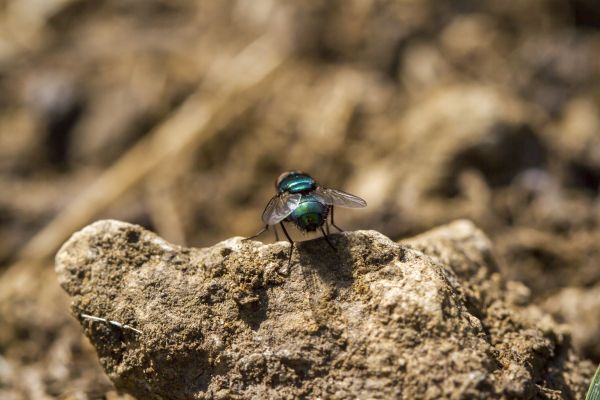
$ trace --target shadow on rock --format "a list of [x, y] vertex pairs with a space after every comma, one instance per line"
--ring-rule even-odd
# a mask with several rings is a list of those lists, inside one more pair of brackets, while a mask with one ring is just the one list
[[353, 267], [354, 263], [350, 249], [350, 243], [347, 237], [342, 233], [330, 234], [328, 238], [335, 248], [335, 252], [323, 237], [312, 240], [296, 243], [297, 251], [299, 255], [299, 265], [304, 275], [316, 273], [322, 282], [337, 289], [346, 288], [352, 285], [353, 281]]

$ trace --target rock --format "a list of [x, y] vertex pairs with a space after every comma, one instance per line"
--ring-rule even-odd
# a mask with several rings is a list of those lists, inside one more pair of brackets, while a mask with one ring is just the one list
[[[376, 231], [357, 231], [329, 236], [338, 251], [336, 255], [322, 238], [298, 243], [290, 270], [286, 272], [288, 244], [284, 242], [266, 245], [236, 237], [204, 249], [177, 247], [138, 226], [111, 220], [97, 222], [72, 235], [56, 256], [56, 270], [61, 284], [73, 300], [72, 310], [97, 351], [102, 366], [118, 388], [140, 398], [168, 399], [249, 398], [426, 398], [582, 398], [593, 373], [593, 366], [575, 356], [564, 328], [534, 306], [527, 306], [528, 290], [520, 284], [505, 284], [496, 268], [488, 239], [468, 221], [459, 221], [397, 244]], [[131, 325], [143, 333], [81, 318], [81, 312]]]

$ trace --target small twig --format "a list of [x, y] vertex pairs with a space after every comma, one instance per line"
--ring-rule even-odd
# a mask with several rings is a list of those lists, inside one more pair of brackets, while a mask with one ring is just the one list
[[91, 320], [92, 321], [103, 322], [107, 324], [115, 326], [121, 329], [128, 329], [133, 331], [139, 334], [143, 334], [143, 332], [126, 324], [123, 324], [116, 321], [111, 320], [82, 313], [81, 312], [80, 316], [85, 319]]

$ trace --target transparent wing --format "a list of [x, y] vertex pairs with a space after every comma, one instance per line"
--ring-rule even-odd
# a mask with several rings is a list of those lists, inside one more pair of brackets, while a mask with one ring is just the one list
[[298, 207], [301, 199], [301, 193], [291, 194], [286, 192], [271, 199], [267, 205], [262, 215], [262, 221], [268, 225], [274, 225], [285, 219], [290, 214]]
[[311, 194], [319, 199], [322, 203], [330, 205], [343, 207], [350, 208], [361, 208], [366, 207], [367, 204], [366, 201], [361, 198], [345, 192], [339, 190], [322, 187], [317, 187]]

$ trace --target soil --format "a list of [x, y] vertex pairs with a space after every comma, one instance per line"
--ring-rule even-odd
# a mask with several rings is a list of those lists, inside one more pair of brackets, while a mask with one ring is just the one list
[[274, 192], [273, 181], [283, 170], [308, 170], [321, 184], [358, 194], [370, 204], [365, 210], [336, 212], [337, 224], [348, 230], [375, 229], [396, 242], [459, 218], [469, 218], [490, 237], [499, 270], [504, 280], [520, 282], [525, 302], [549, 311], [558, 322], [565, 323], [565, 333], [582, 358], [598, 363], [600, 258], [600, 16], [591, 0], [564, 0], [434, 2], [313, 0], [309, 2], [152, 0], [52, 0], [33, 5], [21, 0], [5, 0], [0, 8], [0, 304], [0, 398], [119, 398], [78, 325], [69, 314], [69, 301], [60, 288], [52, 270], [54, 254], [69, 235], [99, 218], [114, 218], [142, 225], [177, 245], [207, 247], [232, 236], [250, 236], [261, 228], [260, 213]]

